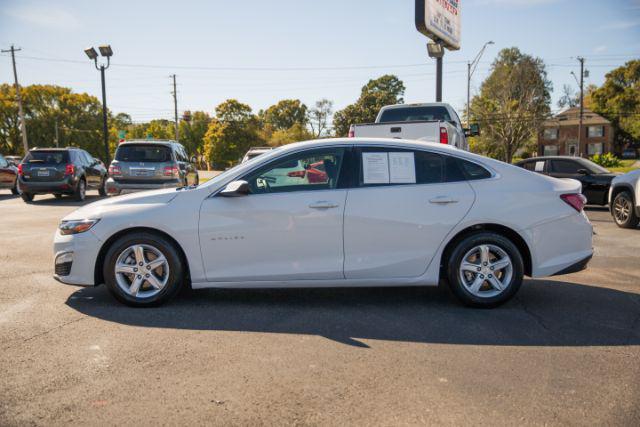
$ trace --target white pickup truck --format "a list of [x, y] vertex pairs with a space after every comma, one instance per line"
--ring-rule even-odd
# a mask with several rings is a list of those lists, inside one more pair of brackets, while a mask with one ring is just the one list
[[370, 124], [355, 124], [350, 126], [349, 137], [369, 137], [419, 140], [452, 145], [460, 149], [468, 150], [468, 145], [466, 137], [479, 135], [479, 129], [477, 125], [472, 125], [470, 129], [464, 129], [456, 112], [448, 103], [424, 103], [420, 104], [402, 104], [386, 106], [381, 109], [374, 123]]

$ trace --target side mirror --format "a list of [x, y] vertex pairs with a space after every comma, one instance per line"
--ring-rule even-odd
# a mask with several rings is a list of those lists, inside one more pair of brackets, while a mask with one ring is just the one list
[[473, 125], [472, 123], [468, 129], [464, 129], [465, 137], [471, 137], [480, 136], [480, 128], [479, 124], [475, 123]]
[[220, 192], [220, 196], [227, 197], [238, 197], [245, 196], [250, 194], [250, 189], [248, 181], [239, 180], [237, 181], [233, 181], [226, 186], [225, 189]]
[[578, 169], [578, 171], [577, 172], [582, 175], [590, 175], [590, 172], [586, 169]]

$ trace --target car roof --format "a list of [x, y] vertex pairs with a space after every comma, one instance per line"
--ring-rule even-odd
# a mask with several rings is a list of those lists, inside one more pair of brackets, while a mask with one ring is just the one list
[[139, 139], [136, 139], [132, 140], [128, 140], [120, 143], [118, 146], [126, 145], [139, 144], [148, 144], [163, 145], [169, 147], [173, 145], [182, 145], [177, 142], [178, 141], [170, 140], [155, 140]]

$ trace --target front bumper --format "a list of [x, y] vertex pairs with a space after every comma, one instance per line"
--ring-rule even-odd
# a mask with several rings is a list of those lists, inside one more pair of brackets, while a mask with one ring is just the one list
[[77, 180], [73, 177], [67, 177], [60, 181], [26, 181], [20, 177], [19, 183], [20, 187], [23, 192], [34, 194], [55, 193], [73, 193], [77, 184]]
[[99, 251], [102, 245], [102, 241], [96, 237], [91, 230], [86, 232], [72, 235], [61, 235], [57, 229], [54, 239], [54, 278], [59, 281], [66, 284], [86, 286], [90, 286], [95, 284], [95, 265]]
[[107, 194], [117, 195], [123, 192], [153, 190], [167, 188], [176, 188], [181, 186], [184, 184], [180, 179], [164, 180], [160, 182], [152, 182], [148, 183], [142, 182], [125, 182], [111, 178], [109, 178], [106, 183]]

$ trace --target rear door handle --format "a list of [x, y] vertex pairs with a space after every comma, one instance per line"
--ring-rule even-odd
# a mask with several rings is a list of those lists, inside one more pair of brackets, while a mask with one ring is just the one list
[[447, 196], [439, 196], [429, 200], [430, 203], [434, 204], [438, 204], [442, 205], [449, 204], [457, 203], [459, 201]]
[[308, 208], [317, 209], [329, 209], [338, 207], [339, 205], [335, 203], [328, 201], [316, 201], [318, 202], [311, 203]]

